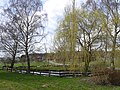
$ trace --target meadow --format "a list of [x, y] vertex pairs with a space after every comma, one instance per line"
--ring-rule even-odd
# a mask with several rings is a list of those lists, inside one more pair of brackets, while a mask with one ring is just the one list
[[106, 86], [96, 85], [88, 82], [85, 80], [89, 79], [85, 77], [75, 78], [69, 78], [53, 77], [42, 76], [36, 75], [24, 74], [14, 73], [2, 71], [0, 71], [0, 90], [120, 90], [120, 87], [118, 86], [110, 86], [112, 85]]

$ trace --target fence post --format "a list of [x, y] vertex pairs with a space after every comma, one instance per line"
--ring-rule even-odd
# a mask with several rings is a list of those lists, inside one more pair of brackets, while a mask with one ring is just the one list
[[47, 71], [49, 72], [49, 76], [50, 78], [51, 71]]

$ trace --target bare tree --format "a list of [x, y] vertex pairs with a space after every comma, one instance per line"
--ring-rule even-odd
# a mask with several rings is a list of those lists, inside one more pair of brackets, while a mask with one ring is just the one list
[[14, 66], [15, 61], [18, 47], [18, 33], [15, 31], [17, 30], [15, 30], [11, 27], [9, 26], [13, 26], [9, 24], [11, 23], [4, 25], [2, 25], [0, 29], [2, 30], [1, 37], [2, 46], [5, 50], [7, 52], [12, 56], [11, 66], [9, 67], [13, 68]]
[[[18, 39], [17, 39], [19, 43], [23, 48], [26, 56], [26, 59], [28, 67], [28, 74], [30, 71], [30, 62], [29, 53], [32, 49], [33, 50], [35, 42], [36, 43], [40, 43], [43, 38], [45, 37], [44, 32], [44, 27], [46, 26], [42, 24], [45, 24], [46, 19], [47, 15], [46, 13], [42, 13], [42, 2], [39, 0], [10, 0], [8, 8], [7, 8], [4, 10], [7, 16], [7, 19], [11, 21], [12, 23], [12, 25], [14, 29], [15, 30], [19, 31], [18, 34]], [[12, 17], [12, 22], [11, 20]], [[7, 23], [7, 20], [6, 21]]]

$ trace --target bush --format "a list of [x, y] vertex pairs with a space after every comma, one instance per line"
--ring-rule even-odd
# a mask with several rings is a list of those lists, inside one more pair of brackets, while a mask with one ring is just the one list
[[94, 72], [92, 78], [91, 76], [91, 81], [96, 84], [103, 85], [111, 84], [112, 85], [120, 85], [120, 70], [114, 70], [114, 71], [110, 69], [106, 68], [106, 69], [99, 70], [96, 72]]
[[104, 69], [106, 69], [108, 67], [106, 63], [102, 61], [97, 61], [99, 62], [94, 62], [94, 63], [90, 65], [90, 68], [92, 72], [104, 71]]
[[105, 85], [110, 84], [108, 77], [109, 79], [108, 75], [109, 77], [109, 73], [111, 73], [111, 70], [107, 68], [97, 68], [99, 69], [94, 71], [96, 72], [93, 72], [93, 74], [91, 78], [91, 81], [96, 84], [103, 85]]
[[101, 75], [99, 76], [95, 76], [91, 77], [91, 79], [90, 82], [91, 80], [94, 84], [101, 85], [105, 85], [110, 84], [108, 80], [108, 76], [106, 75]]
[[108, 81], [113, 85], [120, 85], [120, 70], [114, 70], [116, 71], [111, 71], [113, 72], [109, 73], [108, 77]]

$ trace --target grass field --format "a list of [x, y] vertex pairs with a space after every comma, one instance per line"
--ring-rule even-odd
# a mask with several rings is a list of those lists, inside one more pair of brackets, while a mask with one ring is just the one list
[[[34, 69], [43, 70], [63, 70], [66, 69], [62, 66], [58, 67], [60, 66], [56, 66], [52, 64], [48, 64], [48, 62], [47, 61], [43, 62], [37, 62], [33, 61], [33, 63], [32, 61], [30, 65], [32, 66], [36, 66], [37, 67], [33, 67]], [[24, 66], [27, 66], [27, 63], [25, 62], [23, 63], [16, 63], [15, 62], [14, 67]], [[5, 65], [3, 63], [2, 63], [0, 63], [0, 68], [3, 68], [1, 67]], [[8, 66], [12, 65], [10, 64], [5, 64]]]
[[[65, 68], [64, 66], [59, 66], [52, 64], [49, 63], [49, 65], [47, 61], [41, 62], [32, 61], [31, 64], [31, 66], [35, 66], [37, 67], [33, 67], [30, 69], [43, 70], [64, 70], [68, 69], [69, 70], [73, 70], [74, 68], [73, 68], [70, 66]], [[94, 68], [94, 66], [99, 66], [97, 67], [101, 66], [99, 67], [104, 66], [104, 62], [100, 60], [95, 60], [97, 61], [91, 61], [90, 64], [90, 70], [93, 70]], [[86, 63], [82, 62], [81, 62], [79, 67], [75, 68], [76, 71], [77, 70], [78, 70], [82, 72], [84, 71], [84, 64]], [[23, 66], [27, 66], [27, 63], [25, 62], [21, 63], [20, 61], [19, 63], [15, 63], [14, 66], [15, 67]], [[120, 62], [118, 61], [120, 61], [118, 58], [116, 61], [115, 59], [115, 64], [116, 68], [120, 68]], [[105, 65], [107, 67], [111, 66], [110, 65], [110, 61], [107, 61]], [[0, 68], [3, 68], [1, 67], [5, 65], [2, 63], [0, 63]], [[8, 66], [10, 66], [10, 64], [5, 64]]]
[[2, 71], [0, 71], [0, 90], [120, 90], [120, 87], [114, 86], [103, 86], [91, 84], [84, 81], [85, 77], [77, 78], [66, 78], [54, 77], [40, 76], [36, 75], [22, 74], [8, 72]]

